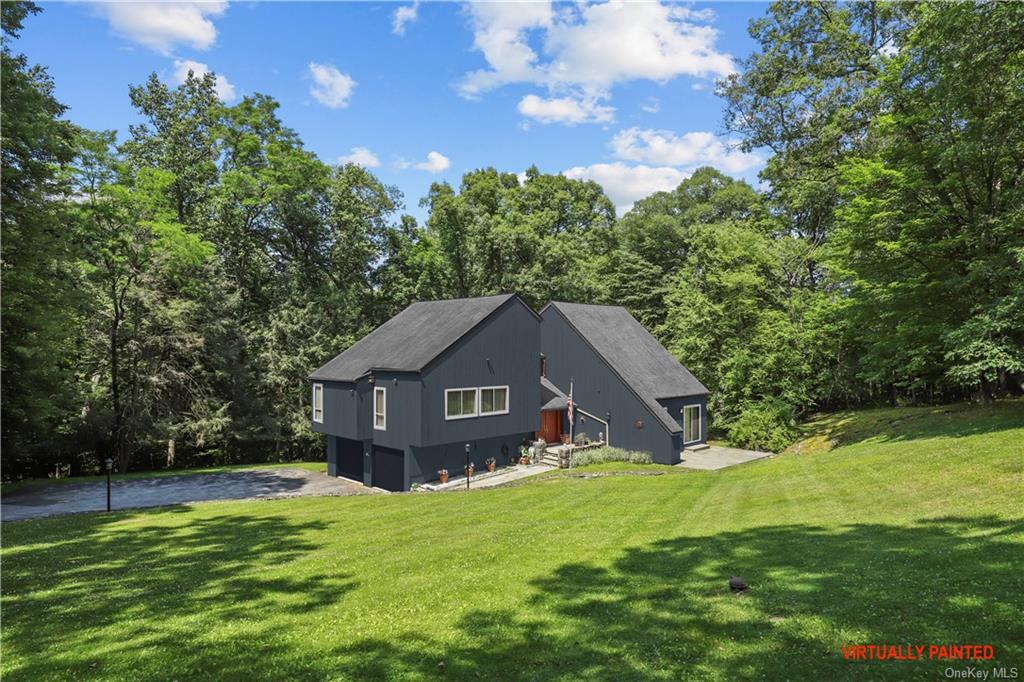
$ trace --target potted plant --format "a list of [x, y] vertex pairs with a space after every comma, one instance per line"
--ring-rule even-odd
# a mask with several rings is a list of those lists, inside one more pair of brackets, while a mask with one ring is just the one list
[[496, 461], [494, 457], [490, 457], [485, 460], [485, 463], [488, 471], [491, 472], [495, 471], [496, 465]]
[[449, 479], [449, 473], [447, 469], [440, 469], [438, 473], [441, 484], [446, 484]]
[[473, 462], [471, 462], [466, 466], [464, 467], [464, 471], [467, 478], [471, 478], [475, 470], [475, 466]]

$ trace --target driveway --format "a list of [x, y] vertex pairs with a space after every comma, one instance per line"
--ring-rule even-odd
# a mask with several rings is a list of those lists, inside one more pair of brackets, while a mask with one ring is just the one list
[[712, 445], [704, 449], [696, 451], [684, 450], [680, 463], [676, 466], [693, 469], [704, 470], [717, 470], [773, 456], [773, 453], [731, 448]]
[[[214, 500], [247, 499], [269, 499], [301, 496], [348, 495], [373, 493], [377, 491], [350, 481], [300, 469], [278, 469], [248, 470], [223, 473], [182, 475], [137, 479], [113, 480], [111, 494], [113, 509], [148, 507]], [[83, 512], [106, 510], [106, 478], [97, 477], [84, 482], [62, 483], [28, 487], [3, 495], [0, 519], [10, 521]]]

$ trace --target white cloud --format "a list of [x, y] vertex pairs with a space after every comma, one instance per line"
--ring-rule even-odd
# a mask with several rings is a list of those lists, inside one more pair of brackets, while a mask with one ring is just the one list
[[664, 130], [640, 129], [635, 127], [617, 132], [610, 144], [617, 159], [669, 166], [694, 167], [702, 165], [710, 165], [728, 173], [741, 173], [761, 165], [765, 160], [757, 153], [747, 153], [731, 148], [710, 132], [690, 132], [680, 135]]
[[421, 162], [415, 162], [400, 158], [397, 160], [395, 165], [399, 168], [413, 168], [433, 173], [440, 173], [450, 167], [450, 160], [442, 154], [436, 151], [430, 151], [427, 155], [426, 160]]
[[343, 156], [338, 159], [338, 163], [342, 164], [346, 164], [350, 163], [362, 166], [365, 168], [374, 168], [380, 166], [380, 159], [371, 151], [365, 147], [353, 147], [348, 155]]
[[519, 102], [518, 111], [525, 116], [532, 118], [542, 123], [564, 123], [570, 125], [594, 122], [609, 122], [613, 119], [614, 107], [598, 105], [596, 100], [578, 100], [566, 97], [560, 98], [542, 98], [530, 93]]
[[573, 82], [609, 86], [617, 82], [642, 79], [664, 82], [681, 75], [700, 76], [725, 76], [735, 71], [731, 56], [715, 50], [718, 30], [696, 21], [706, 22], [709, 17], [704, 13], [696, 13], [683, 6], [652, 3], [627, 3], [614, 1], [605, 4], [587, 5], [581, 11], [581, 20], [577, 23], [557, 23], [548, 34], [547, 50], [557, 55], [547, 70], [553, 78]]
[[392, 30], [394, 34], [401, 36], [405, 35], [406, 24], [415, 23], [418, 17], [418, 12], [419, 0], [416, 0], [412, 5], [402, 6], [394, 11], [393, 18]]
[[[207, 64], [191, 60], [180, 60], [176, 59], [174, 62], [174, 80], [177, 84], [181, 84], [185, 82], [190, 71], [197, 76], [202, 76], [210, 71]], [[225, 102], [228, 102], [235, 99], [236, 95], [234, 86], [228, 80], [225, 76], [217, 74], [216, 77], [216, 93], [219, 99]]]
[[208, 49], [215, 43], [217, 32], [211, 19], [221, 16], [227, 9], [228, 2], [103, 2], [92, 5], [96, 11], [106, 18], [113, 31], [119, 35], [170, 57], [175, 45], [182, 44], [200, 50]]
[[315, 83], [310, 89], [310, 93], [318, 102], [330, 108], [344, 108], [348, 106], [348, 99], [357, 83], [348, 75], [341, 72], [335, 66], [314, 62], [310, 62], [308, 66], [310, 75]]
[[637, 200], [644, 198], [657, 191], [669, 191], [674, 189], [691, 174], [670, 166], [654, 167], [643, 165], [632, 166], [619, 162], [572, 167], [561, 173], [571, 179], [593, 180], [601, 185], [607, 195], [615, 205], [620, 215], [628, 211]]
[[527, 41], [527, 31], [550, 26], [554, 16], [550, 3], [542, 2], [514, 3], [508, 2], [480, 2], [467, 6], [474, 34], [474, 47], [481, 52], [491, 68], [478, 70], [467, 74], [459, 86], [459, 91], [464, 97], [473, 98], [484, 92], [508, 83], [519, 82], [540, 82], [539, 73], [534, 65], [538, 57]]
[[656, 97], [648, 97], [641, 105], [641, 110], [648, 113], [658, 113], [660, 110], [660, 100]]
[[482, 53], [489, 67], [465, 74], [458, 87], [461, 96], [474, 99], [488, 91], [511, 83], [529, 83], [547, 87], [552, 99], [565, 99], [570, 96], [579, 103], [609, 100], [613, 85], [634, 80], [648, 80], [664, 83], [683, 75], [706, 78], [728, 75], [735, 70], [731, 56], [716, 49], [718, 31], [708, 24], [712, 17], [710, 13], [672, 4], [611, 2], [600, 4], [581, 4], [553, 9], [551, 3], [473, 3], [467, 8], [474, 37], [474, 47]]

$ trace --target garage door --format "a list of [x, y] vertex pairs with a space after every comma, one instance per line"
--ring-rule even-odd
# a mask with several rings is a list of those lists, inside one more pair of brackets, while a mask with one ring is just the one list
[[361, 441], [342, 438], [337, 438], [337, 475], [363, 483], [363, 445]]
[[399, 491], [404, 490], [404, 451], [376, 446], [374, 450], [373, 465], [373, 486], [388, 490]]

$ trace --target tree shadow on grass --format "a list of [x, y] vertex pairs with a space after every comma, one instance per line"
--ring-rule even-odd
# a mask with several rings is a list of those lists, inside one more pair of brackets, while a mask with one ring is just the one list
[[[117, 528], [112, 525], [132, 517], [129, 513], [71, 520], [55, 542], [55, 523], [44, 528], [45, 538], [33, 543], [32, 527], [4, 528], [9, 538], [14, 535], [18, 541], [4, 549], [3, 638], [6, 662], [17, 661], [3, 671], [8, 679], [67, 679], [78, 677], [153, 678], [165, 673], [169, 678], [250, 678], [260, 657], [286, 657], [289, 652], [263, 617], [276, 613], [313, 613], [340, 600], [358, 584], [346, 572], [283, 574], [280, 568], [320, 547], [307, 534], [328, 528], [322, 521], [295, 522], [284, 516], [227, 515], [189, 520], [187, 526], [162, 523]], [[123, 666], [134, 659], [139, 668], [125, 672]], [[160, 518], [187, 508], [164, 509]], [[153, 670], [158, 659], [163, 666]]]
[[[707, 537], [679, 537], [628, 550], [609, 565], [567, 564], [532, 580], [533, 594], [522, 608], [492, 612], [475, 609], [460, 620], [458, 641], [436, 641], [425, 632], [403, 639], [364, 639], [337, 649], [334, 670], [357, 678], [426, 677], [525, 679], [838, 679], [847, 678], [898, 679], [940, 675], [949, 662], [844, 662], [839, 646], [850, 643], [905, 644], [983, 643], [995, 646], [997, 664], [1024, 664], [1024, 577], [1024, 524], [994, 519], [943, 519], [922, 521], [910, 527], [862, 524], [833, 529], [799, 525], [764, 527]], [[752, 585], [748, 594], [734, 596], [726, 585], [730, 575], [741, 575]]]

